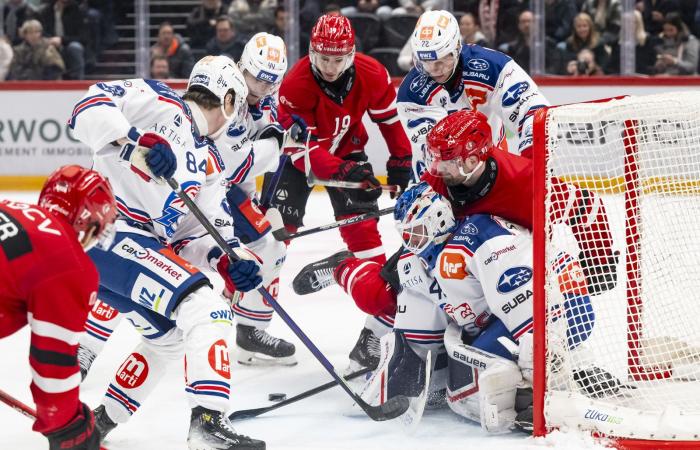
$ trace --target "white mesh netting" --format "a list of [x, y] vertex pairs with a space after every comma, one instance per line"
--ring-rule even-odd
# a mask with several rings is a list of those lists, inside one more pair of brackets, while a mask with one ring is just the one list
[[[615, 436], [648, 439], [700, 439], [700, 91], [615, 99], [607, 102], [569, 105], [550, 110], [546, 119], [547, 175], [578, 185], [583, 193], [575, 203], [570, 196], [556, 196], [556, 182], [547, 182], [547, 211], [563, 211], [564, 221], [546, 217], [547, 227], [553, 231], [545, 243], [547, 282], [544, 293], [550, 313], [546, 326], [547, 368], [545, 415], [549, 427], [575, 426]], [[591, 274], [599, 266], [606, 278], [605, 258], [590, 256], [606, 245], [605, 233], [596, 223], [606, 216], [612, 238], [612, 251], [619, 251], [616, 286], [589, 297], [595, 320], [587, 309], [569, 307], [568, 316], [560, 305], [562, 293], [567, 291], [551, 266], [562, 250], [578, 257]], [[570, 329], [575, 322], [578, 328], [591, 331], [588, 339], [574, 348]], [[618, 390], [602, 370], [626, 385]], [[565, 319], [551, 321], [559, 312]]]

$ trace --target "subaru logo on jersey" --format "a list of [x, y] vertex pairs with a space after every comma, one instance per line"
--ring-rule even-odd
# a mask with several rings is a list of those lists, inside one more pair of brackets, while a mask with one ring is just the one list
[[232, 137], [236, 137], [240, 136], [246, 132], [246, 127], [243, 125], [238, 125], [234, 122], [228, 127], [227, 132], [227, 136]]
[[261, 69], [257, 76], [257, 79], [261, 80], [266, 82], [273, 83], [277, 81], [278, 75], [262, 70]]
[[411, 83], [409, 87], [409, 90], [413, 92], [419, 92], [421, 89], [426, 83], [427, 79], [427, 75], [423, 74], [414, 79]]
[[437, 122], [433, 119], [429, 118], [425, 117], [427, 118], [421, 118], [410, 120], [407, 123], [408, 127], [411, 128], [415, 128], [425, 123], [428, 124], [434, 124]]
[[479, 232], [478, 228], [472, 223], [465, 223], [462, 228], [461, 231], [462, 234], [477, 235]]
[[517, 103], [523, 93], [529, 89], [529, 83], [525, 81], [514, 84], [509, 88], [508, 88], [506, 92], [502, 97], [502, 105], [505, 107], [511, 106]]
[[490, 67], [489, 64], [486, 60], [478, 58], [479, 59], [473, 59], [469, 61], [468, 60], [467, 67], [470, 69], [476, 71], [484, 71], [488, 69]]
[[499, 278], [497, 287], [497, 291], [504, 294], [509, 293], [526, 284], [532, 277], [532, 269], [525, 266], [517, 266], [506, 270]]
[[210, 80], [209, 76], [203, 74], [200, 74], [193, 76], [190, 81], [190, 84], [197, 84], [208, 85], [210, 81]]
[[116, 97], [120, 97], [124, 95], [125, 94], [125, 90], [123, 87], [115, 85], [111, 85], [106, 83], [100, 82], [101, 83], [97, 83], [97, 87], [102, 90], [111, 94]]
[[433, 61], [438, 59], [437, 57], [437, 53], [434, 51], [418, 51], [417, 54], [419, 60], [424, 61]]

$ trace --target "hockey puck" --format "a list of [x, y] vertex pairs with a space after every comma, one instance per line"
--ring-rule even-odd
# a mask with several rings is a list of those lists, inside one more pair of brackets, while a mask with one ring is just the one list
[[286, 400], [287, 396], [283, 393], [272, 393], [268, 395], [268, 400], [271, 401], [276, 402], [280, 402]]

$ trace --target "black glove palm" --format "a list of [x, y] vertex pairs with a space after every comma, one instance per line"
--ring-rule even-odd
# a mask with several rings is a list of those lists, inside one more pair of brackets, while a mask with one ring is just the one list
[[[387, 181], [389, 185], [398, 185], [402, 191], [404, 191], [411, 179], [411, 171], [412, 158], [410, 155], [401, 157], [391, 156], [387, 162]], [[391, 198], [397, 197], [401, 193], [395, 193], [391, 192]]]

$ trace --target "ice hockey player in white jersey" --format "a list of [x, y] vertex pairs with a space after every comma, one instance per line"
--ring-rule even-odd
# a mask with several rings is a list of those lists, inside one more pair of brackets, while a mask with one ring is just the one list
[[[276, 169], [285, 130], [276, 123], [276, 101], [274, 97], [287, 67], [285, 44], [281, 38], [265, 33], [257, 33], [247, 44], [238, 66], [241, 71], [237, 76], [239, 83], [245, 82], [248, 92], [246, 99], [247, 110], [230, 122], [224, 132], [219, 133], [215, 143], [223, 162], [228, 202], [222, 204], [226, 214], [233, 216], [234, 234], [265, 262], [262, 268], [263, 285], [274, 295], [278, 293], [279, 274], [286, 255], [286, 246], [272, 237], [270, 224], [260, 209], [255, 190], [255, 177]], [[296, 363], [293, 344], [269, 335], [265, 330], [272, 319], [273, 311], [256, 290], [245, 294], [239, 291], [232, 293], [225, 290], [223, 294], [231, 303], [237, 325], [235, 357], [243, 364], [273, 363], [291, 365]], [[99, 300], [93, 307], [86, 323], [86, 333], [81, 340], [78, 354], [83, 379], [94, 360], [121, 319], [122, 315]], [[232, 220], [228, 220], [220, 225], [230, 226]], [[190, 78], [198, 76], [194, 70]]]
[[[115, 242], [108, 251], [94, 249], [89, 254], [100, 271], [100, 299], [118, 310], [142, 333], [142, 342], [120, 367], [106, 394], [115, 411], [121, 409], [122, 417], [105, 416], [104, 404], [97, 412], [96, 426], [116, 426], [138, 406], [129, 393], [153, 389], [166, 365], [147, 364], [142, 352], [179, 362], [186, 356], [186, 390], [192, 411], [188, 441], [189, 448], [210, 449], [265, 448], [265, 443], [236, 433], [224, 413], [229, 408], [230, 368], [226, 338], [233, 323], [230, 308], [212, 288], [208, 279], [200, 270], [219, 271], [229, 291], [249, 291], [262, 284], [259, 259], [235, 240], [221, 203], [225, 202], [224, 164], [212, 140], [220, 136], [232, 122], [245, 115], [247, 88], [234, 62], [225, 56], [203, 58], [196, 65], [185, 95], [181, 98], [162, 82], [138, 79], [95, 84], [76, 105], [69, 123], [76, 137], [93, 149], [95, 168], [112, 180], [120, 214]], [[242, 260], [231, 262], [171, 189], [159, 180], [174, 177], [226, 239], [231, 241]]]
[[[527, 404], [515, 406], [518, 388], [527, 387], [532, 378], [532, 239], [529, 231], [497, 217], [481, 214], [468, 216], [456, 224], [448, 202], [422, 182], [406, 191], [397, 203], [395, 218], [405, 246], [397, 266], [401, 288], [398, 298], [394, 332], [382, 338], [382, 360], [366, 391], [379, 394], [380, 402], [399, 394], [411, 396], [420, 391], [420, 361], [430, 351], [438, 355], [443, 345], [447, 351], [447, 365], [435, 363], [431, 391], [441, 379], [445, 382], [447, 403], [454, 412], [477, 422], [487, 431], [497, 433], [506, 432], [514, 427], [517, 413], [522, 411], [524, 417], [519, 424], [525, 428], [531, 410]], [[595, 317], [584, 277], [577, 261], [562, 251], [553, 263], [562, 295], [562, 305], [551, 312], [565, 319], [556, 321], [564, 327], [569, 349], [575, 348], [587, 339], [594, 327]], [[620, 383], [603, 371], [593, 368], [579, 368], [582, 389], [591, 395], [615, 391]]]
[[[247, 114], [242, 122], [234, 122], [216, 142], [226, 166], [227, 196], [236, 236], [266, 262], [262, 272], [264, 286], [276, 297], [279, 290], [279, 275], [286, 256], [286, 245], [272, 237], [270, 222], [262, 211], [277, 212], [270, 209], [270, 192], [263, 192], [262, 205], [256, 193], [255, 178], [260, 175], [277, 170], [281, 154], [281, 149], [289, 144], [284, 142], [285, 131], [277, 121], [275, 96], [287, 68], [286, 46], [281, 38], [267, 33], [257, 33], [248, 41], [238, 64], [248, 88], [247, 105]], [[224, 293], [231, 301], [232, 309], [237, 323], [235, 356], [242, 364], [272, 364], [291, 365], [296, 364], [294, 344], [270, 335], [266, 330], [273, 316], [273, 310], [257, 291], [246, 292]]]
[[415, 175], [418, 179], [423, 171], [425, 141], [428, 133], [435, 124], [451, 112], [464, 109], [477, 110], [487, 115], [494, 134], [493, 141], [500, 147], [505, 148], [505, 127], [518, 138], [518, 147], [509, 151], [528, 157], [532, 146], [532, 122], [536, 109], [550, 105], [529, 75], [514, 61], [503, 53], [476, 45], [462, 45], [459, 27], [456, 18], [448, 11], [434, 10], [422, 14], [410, 39], [415, 66], [403, 79], [397, 94], [397, 107], [400, 119], [411, 142]]

